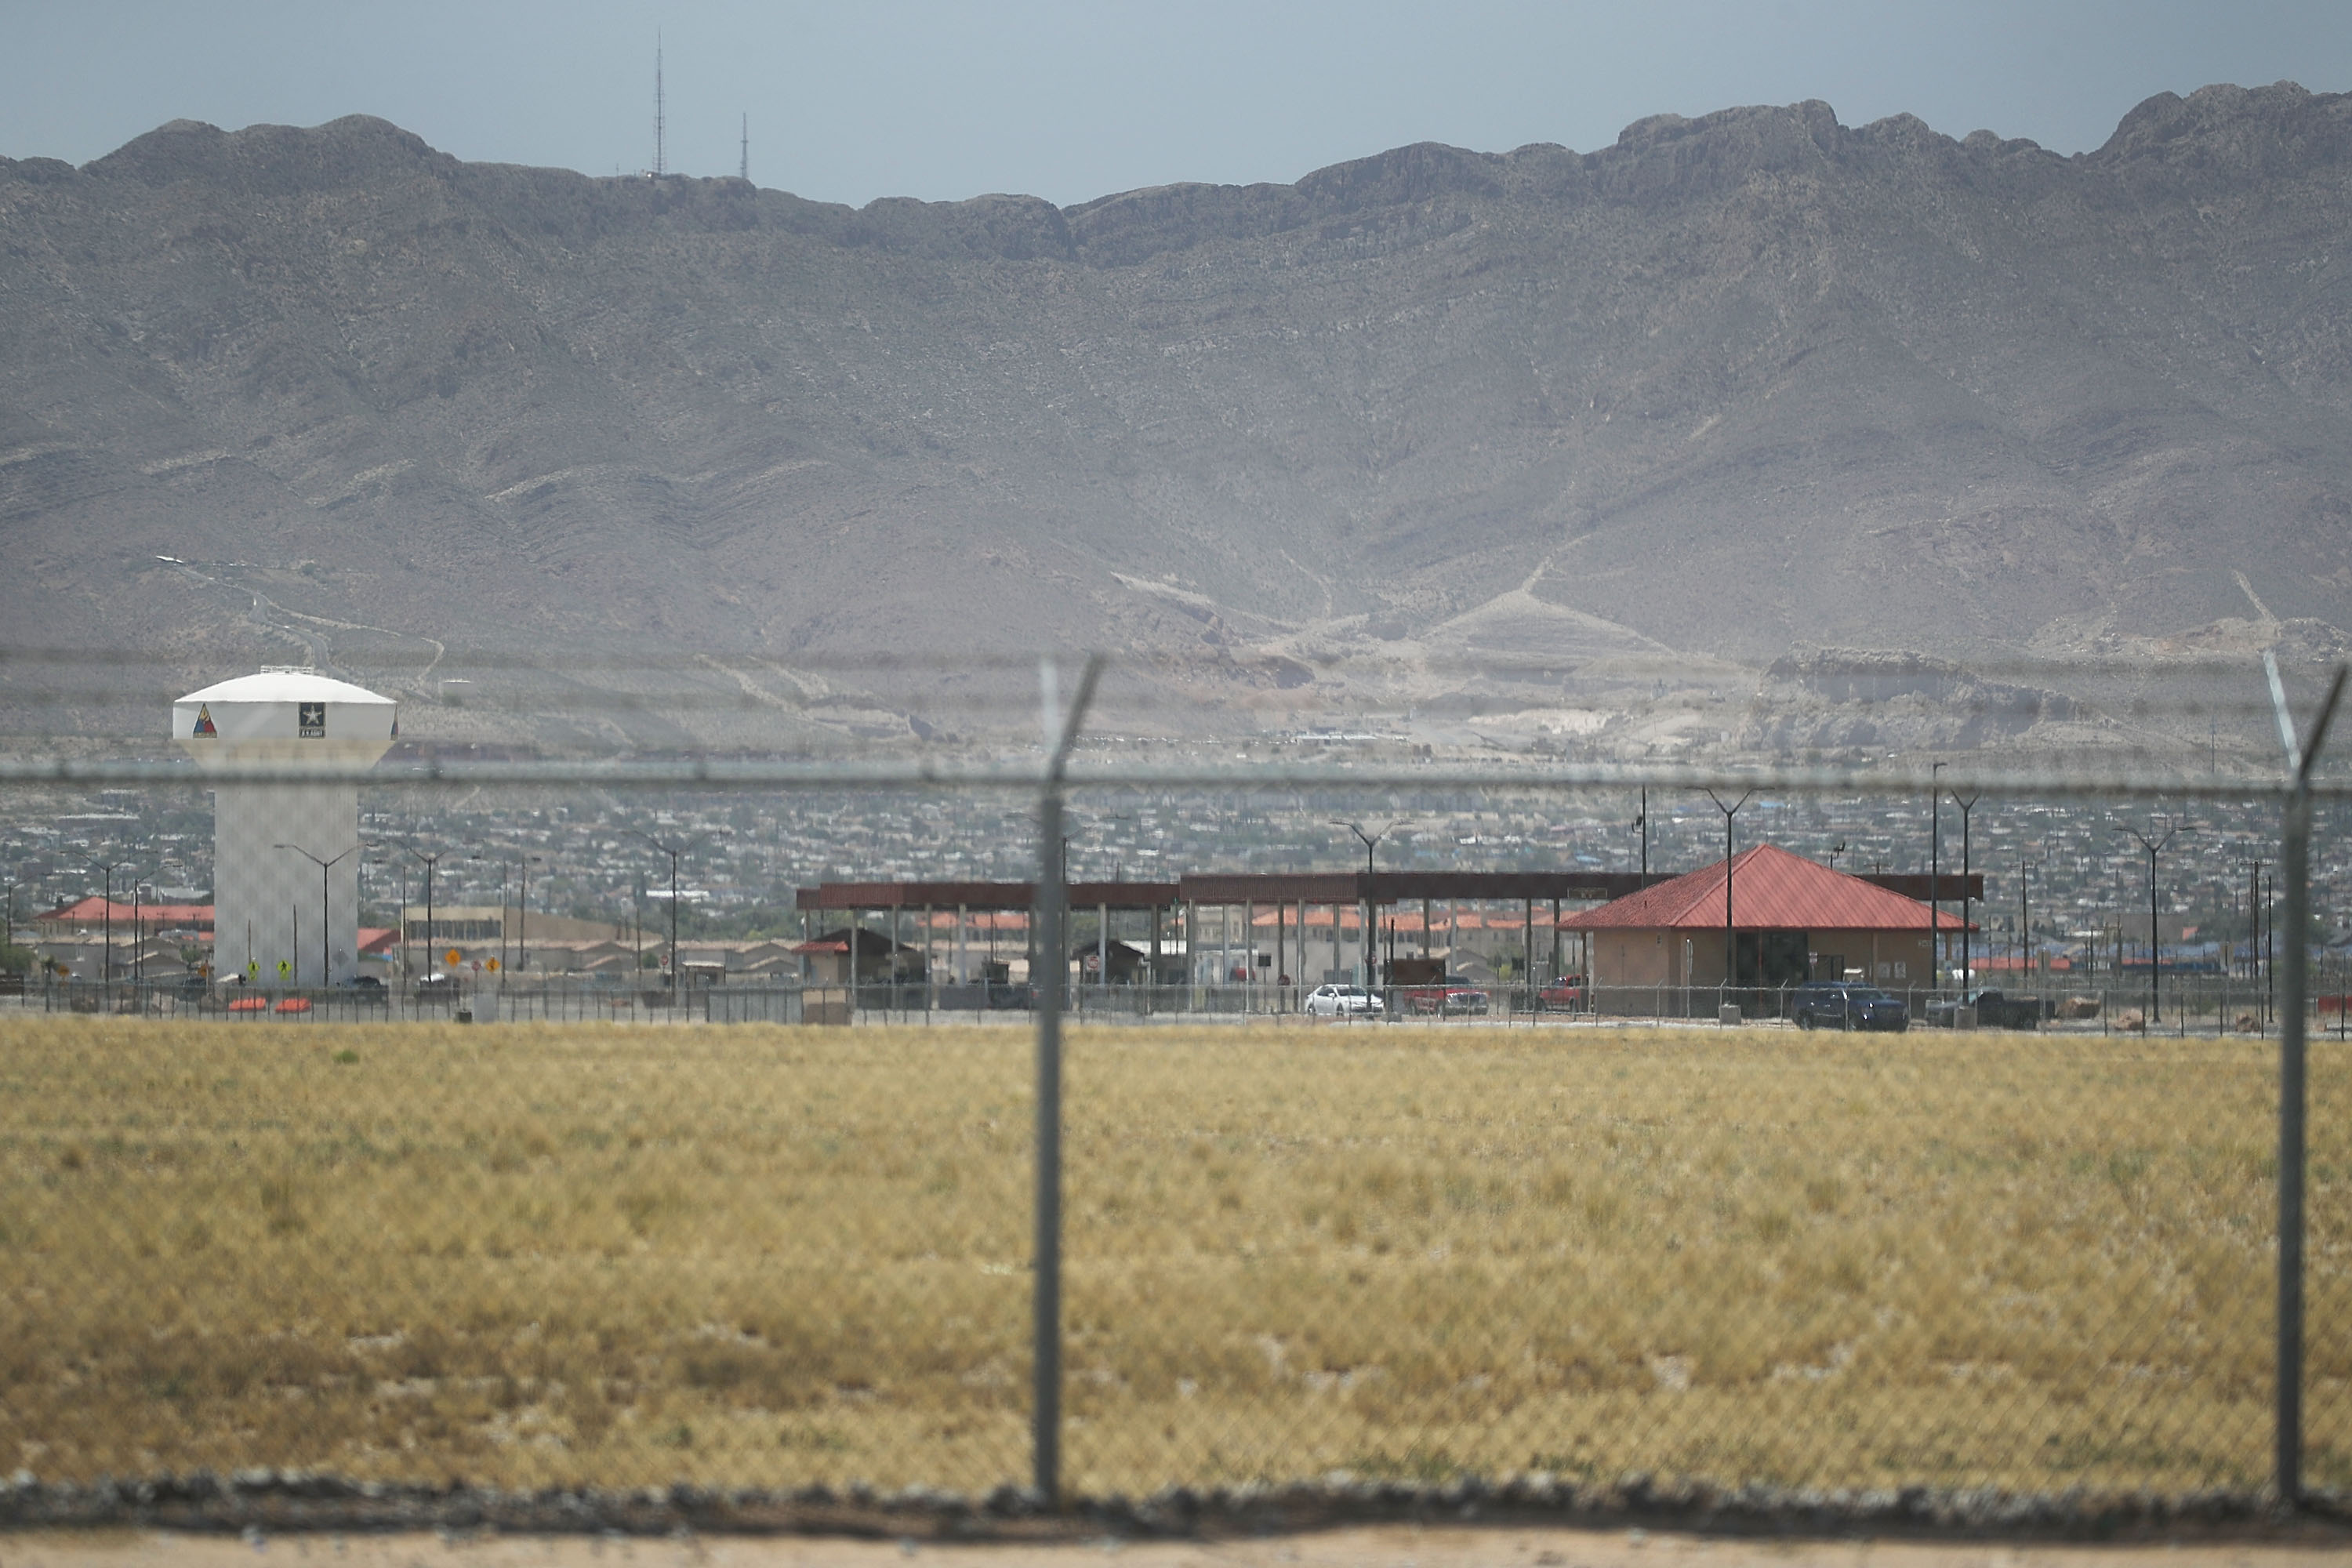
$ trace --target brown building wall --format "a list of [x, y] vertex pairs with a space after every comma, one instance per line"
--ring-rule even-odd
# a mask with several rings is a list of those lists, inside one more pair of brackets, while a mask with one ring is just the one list
[[[1593, 984], [1598, 987], [1690, 986], [1712, 988], [1724, 983], [1724, 942], [1721, 931], [1620, 929], [1590, 932]], [[1807, 950], [1817, 961], [1816, 978], [1846, 978], [1817, 964], [1820, 959], [1843, 959], [1843, 969], [1862, 971], [1854, 978], [1896, 989], [1925, 988], [1933, 984], [1932, 940], [1926, 931], [1846, 931], [1808, 933]]]

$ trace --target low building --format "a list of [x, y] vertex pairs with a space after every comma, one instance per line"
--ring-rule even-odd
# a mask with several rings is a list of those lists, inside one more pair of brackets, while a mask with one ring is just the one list
[[791, 949], [801, 961], [805, 984], [817, 986], [867, 985], [920, 982], [927, 978], [928, 965], [923, 950], [875, 931], [851, 926], [819, 934]]
[[[1936, 980], [1935, 945], [1927, 904], [1767, 844], [1717, 863], [1558, 921], [1559, 930], [1583, 936], [1596, 1005], [1601, 1012], [1713, 1015], [1719, 999], [1737, 1002], [1752, 1015], [1778, 1014], [1780, 994], [1810, 979], [1855, 979], [1878, 984], [1900, 994], [1932, 989]], [[1945, 910], [1935, 928], [1948, 935], [1963, 929], [1959, 915]], [[1726, 931], [1729, 931], [1733, 963], [1726, 973]]]
[[70, 940], [112, 926], [120, 940], [127, 938], [135, 925], [142, 931], [186, 931], [210, 933], [215, 926], [215, 906], [209, 903], [135, 902], [127, 897], [110, 901], [95, 894], [34, 916], [33, 924], [39, 940]]

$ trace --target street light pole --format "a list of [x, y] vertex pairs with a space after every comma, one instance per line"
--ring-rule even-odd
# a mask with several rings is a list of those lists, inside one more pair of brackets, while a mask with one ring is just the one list
[[[692, 846], [692, 839], [677, 846], [669, 845], [641, 830], [631, 829], [634, 833], [656, 848], [668, 855], [670, 859], [670, 894], [668, 957], [670, 1005], [675, 1007], [677, 996], [677, 980], [678, 868], [680, 856]], [[853, 921], [851, 950], [851, 985], [855, 988], [856, 940]]]
[[[1735, 931], [1733, 920], [1733, 874], [1734, 839], [1733, 820], [1737, 813], [1755, 795], [1753, 789], [1744, 792], [1738, 801], [1727, 807], [1710, 788], [1706, 793], [1726, 818], [1726, 911], [1723, 982], [1727, 990], [1737, 983]], [[1761, 963], [1759, 952], [1759, 983]]]
[[2139, 842], [2147, 854], [2149, 868], [2148, 882], [2150, 918], [2150, 997], [2147, 1022], [2151, 1026], [2160, 1021], [2160, 992], [2158, 986], [2160, 968], [2160, 939], [2158, 927], [2158, 858], [2161, 850], [2168, 845], [2179, 831], [2179, 826], [2168, 821], [2161, 838], [2154, 837], [2152, 831], [2145, 834], [2134, 826], [2122, 829]]
[[1940, 773], [1948, 763], [1937, 762], [1931, 765], [1931, 858], [1929, 944], [1931, 980], [1940, 970]]
[[331, 867], [360, 849], [356, 844], [329, 859], [323, 859], [299, 845], [280, 842], [274, 845], [275, 848], [294, 850], [319, 866], [321, 873], [321, 918], [320, 921], [321, 969], [320, 984], [322, 988], [332, 984], [330, 954], [329, 877]]
[[1374, 929], [1376, 897], [1373, 882], [1375, 873], [1374, 847], [1398, 826], [1392, 822], [1376, 834], [1368, 834], [1358, 823], [1330, 818], [1331, 825], [1347, 826], [1366, 847], [1367, 864], [1362, 905], [1362, 925], [1360, 934], [1364, 986], [1368, 992], [1375, 988], [1376, 950]]
[[2040, 861], [2026, 858], [2021, 853], [2020, 867], [2020, 898], [2021, 901], [2020, 935], [2020, 972], [2021, 983], [2029, 979], [2032, 973], [2032, 958], [2029, 889], [2031, 870], [2040, 865]]
[[[425, 866], [425, 881], [427, 965], [428, 977], [434, 973], [435, 958], [433, 945], [436, 940], [435, 902], [436, 871], [438, 860], [446, 851], [439, 851], [429, 854], [409, 847], [404, 851]], [[404, 931], [404, 954], [406, 944]]]
[[1973, 795], [1963, 801], [1954, 791], [1952, 797], [1963, 814], [1962, 958], [1960, 983], [1963, 1003], [1971, 977], [1970, 971], [1972, 952], [1969, 910], [1970, 893], [1969, 882], [1971, 871], [1970, 852], [1970, 815], [1979, 796]]
[[517, 939], [515, 966], [518, 971], [528, 971], [527, 940], [528, 867], [541, 858], [526, 855], [519, 858], [520, 888], [517, 907]]
[[508, 952], [506, 921], [507, 909], [507, 880], [509, 865], [503, 858], [486, 857], [477, 852], [467, 858], [478, 861], [488, 860], [499, 865], [500, 869], [500, 896], [499, 917], [500, 948], [497, 967], [502, 971], [506, 968]]
[[1646, 889], [1647, 883], [1649, 842], [1646, 806], [1646, 784], [1640, 788], [1636, 816], [1633, 825], [1640, 838], [1640, 886]]
[[89, 859], [85, 862], [92, 868], [101, 869], [103, 876], [102, 935], [103, 952], [101, 962], [101, 982], [110, 984], [112, 951], [111, 931], [111, 876], [116, 868], [130, 868], [134, 863], [129, 861], [107, 862]]

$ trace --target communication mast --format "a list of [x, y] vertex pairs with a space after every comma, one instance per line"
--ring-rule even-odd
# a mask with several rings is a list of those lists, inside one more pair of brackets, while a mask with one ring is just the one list
[[743, 114], [739, 166], [739, 178], [749, 183], [748, 162], [748, 113]]
[[666, 177], [666, 124], [662, 50], [660, 35], [657, 29], [656, 65], [656, 90], [655, 132], [655, 152], [651, 174], [656, 180]]

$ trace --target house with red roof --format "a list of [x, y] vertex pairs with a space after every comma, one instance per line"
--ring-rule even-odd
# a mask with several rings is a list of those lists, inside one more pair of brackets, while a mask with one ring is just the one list
[[[1815, 979], [1862, 979], [1901, 992], [1935, 985], [1935, 947], [1927, 905], [1768, 844], [1559, 921], [1559, 930], [1583, 937], [1589, 974], [1605, 1011], [1713, 1012], [1718, 988], [1776, 990]], [[1963, 929], [1960, 916], [1946, 910], [1934, 928], [1950, 934]], [[1733, 960], [1727, 974], [1727, 928]], [[1706, 993], [1699, 1001], [1684, 996], [1685, 990]]]

